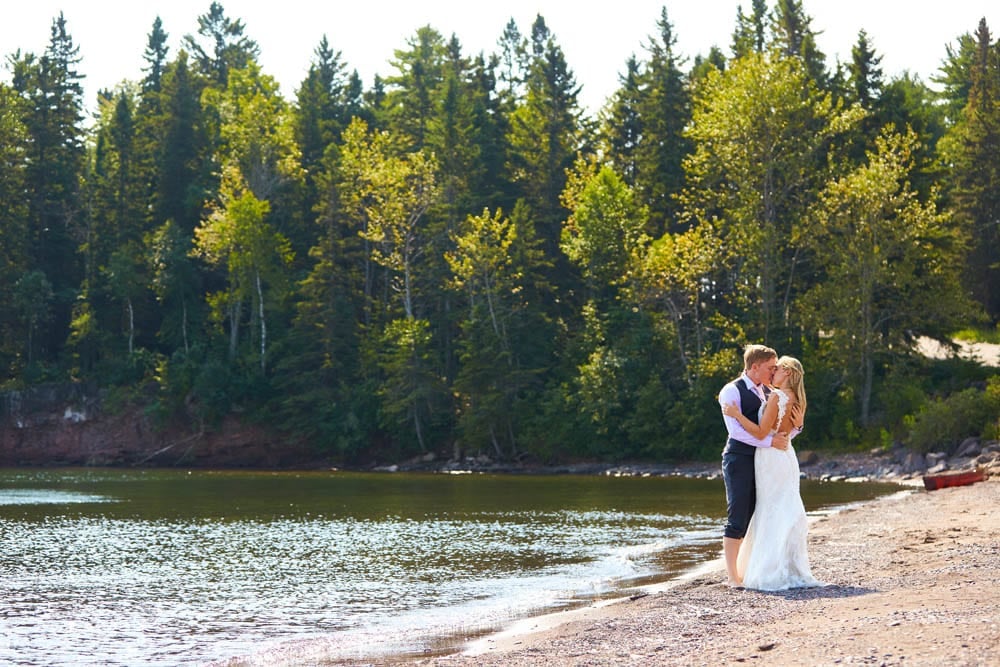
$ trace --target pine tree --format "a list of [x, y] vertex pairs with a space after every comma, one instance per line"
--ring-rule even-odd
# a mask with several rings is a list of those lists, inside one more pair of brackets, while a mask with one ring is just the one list
[[642, 137], [638, 149], [639, 171], [636, 178], [636, 187], [642, 202], [650, 211], [649, 233], [655, 237], [667, 230], [675, 230], [681, 227], [677, 195], [684, 187], [683, 159], [692, 151], [691, 142], [683, 135], [691, 120], [691, 104], [685, 76], [681, 70], [681, 59], [675, 54], [676, 37], [664, 8], [657, 23], [659, 31], [656, 39], [651, 39], [647, 48], [650, 58], [641, 78], [642, 94], [639, 111], [642, 122]]
[[871, 110], [881, 95], [883, 88], [882, 71], [880, 67], [881, 58], [870, 43], [866, 31], [860, 30], [856, 44], [852, 47], [851, 56], [851, 62], [848, 67], [852, 92], [850, 101], [859, 103], [863, 108]]
[[0, 281], [12, 288], [0, 291], [0, 372], [5, 377], [18, 377], [26, 360], [30, 363], [33, 357], [33, 333], [31, 320], [22, 321], [23, 313], [14, 288], [29, 270], [29, 259], [26, 241], [28, 217], [28, 210], [23, 196], [26, 180], [26, 160], [28, 153], [28, 134], [23, 122], [22, 100], [13, 89], [4, 83], [0, 83]]
[[[140, 243], [148, 220], [145, 204], [146, 189], [137, 154], [138, 142], [134, 111], [136, 103], [129, 91], [123, 89], [114, 94], [104, 90], [101, 95], [101, 113], [98, 120], [94, 155], [87, 185], [90, 203], [86, 239], [81, 248], [85, 261], [85, 277], [80, 298], [88, 301], [100, 342], [97, 354], [126, 363], [135, 351], [137, 329], [144, 329], [145, 322], [140, 322], [146, 281]], [[83, 342], [82, 336], [77, 336], [77, 342]], [[119, 354], [127, 348], [127, 355]]]
[[952, 165], [950, 191], [958, 219], [969, 232], [971, 239], [971, 250], [966, 266], [966, 283], [993, 321], [1000, 320], [1000, 236], [996, 222], [1000, 217], [1000, 169], [996, 157], [1000, 152], [1000, 56], [984, 18], [980, 22], [975, 35], [977, 48], [969, 72], [968, 101], [957, 124], [951, 129], [942, 149], [946, 160]]
[[142, 57], [146, 64], [143, 69], [145, 75], [141, 83], [142, 93], [148, 93], [157, 94], [161, 91], [163, 79], [167, 65], [167, 56], [170, 49], [167, 45], [168, 35], [163, 28], [161, 19], [157, 15], [147, 38], [147, 46]]
[[643, 133], [642, 117], [639, 108], [641, 99], [640, 82], [640, 64], [633, 54], [626, 60], [626, 72], [619, 76], [620, 87], [614, 92], [603, 115], [602, 124], [602, 136], [607, 143], [607, 154], [609, 160], [616, 170], [630, 186], [635, 186], [639, 170], [638, 157], [639, 146]]
[[27, 156], [26, 191], [31, 225], [27, 232], [29, 264], [51, 284], [56, 299], [49, 329], [35, 338], [44, 359], [54, 360], [69, 324], [75, 290], [82, 279], [81, 266], [76, 252], [83, 215], [80, 204], [80, 185], [85, 163], [85, 151], [82, 140], [83, 107], [79, 50], [68, 33], [66, 20], [61, 13], [52, 23], [50, 42], [43, 56], [37, 59], [31, 54], [14, 54], [12, 85], [24, 100], [24, 124], [30, 138], [31, 150]]
[[[578, 150], [582, 149], [581, 111], [578, 105], [579, 87], [565, 60], [563, 52], [549, 31], [542, 16], [538, 16], [532, 27], [531, 58], [525, 102], [512, 113], [510, 135], [512, 176], [519, 190], [536, 216], [536, 229], [545, 251], [551, 258], [560, 258], [559, 243], [562, 222], [567, 214], [559, 201], [566, 182], [566, 170], [572, 165]], [[572, 280], [564, 268], [557, 267], [553, 282], [568, 287]]]
[[233, 20], [226, 16], [221, 4], [213, 1], [207, 13], [198, 17], [198, 34], [207, 45], [206, 49], [194, 35], [186, 35], [183, 40], [183, 46], [192, 56], [199, 72], [210, 80], [216, 86], [223, 88], [227, 85], [230, 70], [245, 68], [251, 61], [256, 61], [259, 55], [259, 47], [255, 41], [244, 35], [245, 26], [241, 20]]
[[[158, 157], [164, 137], [164, 82], [169, 66], [167, 59], [169, 49], [166, 44], [168, 37], [162, 26], [162, 21], [157, 16], [147, 37], [147, 45], [143, 55], [145, 75], [139, 83], [139, 98], [135, 113], [136, 135], [135, 160], [140, 179], [145, 185], [140, 200], [149, 204], [155, 202], [157, 184], [160, 178], [158, 171]], [[155, 207], [147, 206], [145, 229], [149, 229], [157, 223], [154, 218], [155, 214]]]
[[308, 205], [315, 202], [315, 177], [324, 153], [329, 146], [339, 141], [342, 132], [350, 118], [351, 110], [346, 105], [348, 83], [340, 51], [333, 51], [325, 34], [314, 51], [314, 57], [307, 74], [297, 90], [297, 107], [294, 121], [296, 138], [302, 157], [302, 164], [312, 191]]
[[946, 117], [950, 125], [958, 123], [962, 113], [968, 103], [972, 80], [970, 74], [978, 57], [978, 45], [976, 36], [968, 32], [958, 37], [957, 45], [946, 44], [946, 56], [942, 62], [938, 75], [931, 80], [940, 88], [940, 102], [946, 110]]
[[447, 68], [448, 52], [446, 44], [441, 34], [428, 25], [417, 30], [416, 35], [408, 40], [406, 50], [396, 50], [392, 63], [399, 74], [386, 79], [387, 92], [384, 105], [387, 127], [402, 137], [406, 137], [416, 151], [425, 146], [427, 138], [428, 127], [437, 113], [437, 106], [440, 102]]
[[734, 58], [739, 58], [752, 53], [762, 54], [766, 45], [767, 11], [766, 0], [752, 0], [752, 14], [744, 14], [741, 5], [737, 10], [737, 26], [733, 36], [732, 50]]
[[800, 58], [810, 77], [822, 90], [828, 86], [828, 75], [825, 63], [825, 56], [818, 48], [816, 41], [816, 33], [811, 29], [812, 18], [806, 14], [801, 0], [778, 0], [773, 13], [772, 28], [772, 46], [785, 56]]
[[186, 52], [182, 51], [168, 68], [164, 78], [162, 127], [156, 133], [159, 138], [156, 175], [157, 181], [153, 202], [154, 218], [158, 225], [170, 219], [190, 234], [200, 220], [203, 203], [208, 199], [211, 189], [205, 173], [206, 145], [202, 107], [199, 100], [201, 88], [190, 74]]

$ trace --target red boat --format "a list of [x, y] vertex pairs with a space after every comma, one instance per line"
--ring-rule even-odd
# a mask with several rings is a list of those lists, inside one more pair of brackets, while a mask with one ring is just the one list
[[926, 490], [930, 491], [948, 487], [968, 485], [985, 480], [987, 476], [986, 472], [981, 468], [957, 471], [950, 471], [927, 475], [923, 475], [923, 482]]

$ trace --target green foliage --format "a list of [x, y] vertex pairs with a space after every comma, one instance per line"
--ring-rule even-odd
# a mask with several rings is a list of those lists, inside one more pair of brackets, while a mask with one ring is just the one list
[[685, 160], [687, 185], [681, 197], [685, 218], [693, 223], [710, 224], [722, 242], [726, 256], [714, 284], [720, 312], [741, 322], [753, 338], [765, 340], [788, 329], [793, 297], [802, 289], [799, 265], [804, 259], [801, 250], [804, 222], [814, 202], [817, 186], [826, 180], [829, 162], [837, 157], [830, 144], [860, 119], [860, 111], [840, 109], [830, 94], [821, 90], [799, 58], [781, 57], [778, 53], [750, 54], [734, 61], [726, 71], [711, 71], [697, 89], [692, 120], [686, 134], [695, 147]]
[[993, 344], [1000, 344], [1000, 327], [990, 329], [978, 328], [964, 328], [953, 333], [951, 337], [955, 340], [977, 343], [978, 342]]
[[961, 79], [968, 84], [964, 105], [954, 124], [942, 140], [942, 156], [951, 167], [944, 179], [954, 206], [956, 221], [966, 230], [972, 244], [965, 266], [966, 282], [977, 301], [982, 304], [987, 315], [995, 323], [1000, 317], [1000, 270], [995, 257], [1000, 238], [996, 222], [1000, 214], [1000, 168], [995, 157], [1000, 149], [1000, 54], [983, 17], [975, 34], [975, 46], [967, 42], [961, 42], [966, 51], [959, 62], [951, 65], [965, 67]]
[[930, 402], [912, 417], [906, 420], [908, 431], [906, 443], [922, 452], [943, 451], [950, 454], [965, 438], [973, 436], [996, 437], [1000, 423], [1000, 378], [994, 377], [987, 384], [985, 389], [970, 388]]
[[960, 360], [928, 361], [918, 356], [915, 341], [995, 319], [998, 120], [997, 51], [985, 23], [950, 49], [942, 75], [942, 99], [914, 77], [885, 78], [875, 46], [861, 32], [849, 66], [830, 74], [801, 1], [754, 2], [737, 16], [730, 59], [717, 47], [687, 65], [664, 9], [641, 56], [627, 61], [621, 87], [595, 122], [578, 105], [579, 86], [553, 32], [539, 15], [525, 34], [508, 22], [495, 54], [465, 55], [459, 40], [421, 26], [368, 90], [324, 36], [292, 104], [257, 61], [258, 45], [214, 2], [175, 55], [158, 19], [147, 38], [142, 79], [100, 92], [93, 124], [84, 123], [78, 52], [60, 14], [44, 54], [12, 54], [10, 83], [0, 83], [0, 282], [0, 385], [11, 386], [72, 377], [112, 388], [122, 400], [149, 400], [154, 417], [209, 428], [231, 415], [258, 420], [341, 461], [368, 462], [421, 454], [479, 453], [514, 461], [717, 459], [724, 437], [716, 393], [740, 371], [739, 347], [762, 341], [804, 361], [811, 398], [804, 441], [814, 446], [856, 447], [912, 438], [921, 448], [947, 446], [966, 433], [995, 433], [997, 383], [983, 366]]
[[876, 365], [892, 357], [893, 346], [907, 346], [908, 331], [928, 331], [964, 321], [972, 311], [960, 285], [958, 267], [953, 259], [962, 249], [963, 237], [937, 209], [935, 202], [923, 202], [909, 187], [907, 176], [913, 168], [912, 151], [916, 141], [912, 132], [901, 136], [887, 128], [876, 142], [876, 149], [869, 153], [868, 163], [839, 179], [830, 182], [822, 194], [807, 239], [827, 280], [814, 286], [803, 300], [809, 324], [826, 334], [821, 345], [830, 348], [832, 356], [856, 361], [855, 370], [847, 375], [846, 381], [857, 389], [861, 424], [868, 427]]
[[440, 414], [436, 409], [441, 402], [443, 391], [439, 377], [434, 374], [430, 351], [431, 336], [428, 322], [424, 320], [400, 319], [390, 322], [386, 327], [379, 349], [379, 364], [385, 379], [379, 390], [382, 401], [383, 426], [397, 437], [404, 452], [416, 445], [422, 453], [427, 451], [426, 430]]

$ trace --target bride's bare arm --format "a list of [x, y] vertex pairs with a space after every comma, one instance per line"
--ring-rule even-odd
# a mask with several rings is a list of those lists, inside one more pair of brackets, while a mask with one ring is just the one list
[[743, 428], [751, 435], [758, 439], [764, 439], [773, 429], [777, 416], [777, 396], [773, 393], [768, 399], [762, 416], [759, 424], [755, 424], [742, 413], [736, 403], [731, 403], [723, 408], [724, 414], [737, 419]]

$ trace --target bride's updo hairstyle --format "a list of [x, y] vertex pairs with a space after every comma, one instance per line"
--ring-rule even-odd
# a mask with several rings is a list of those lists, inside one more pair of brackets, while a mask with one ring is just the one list
[[797, 402], [801, 407], [803, 415], [805, 414], [806, 402], [806, 393], [804, 387], [804, 371], [800, 361], [794, 357], [786, 356], [782, 356], [777, 361], [777, 366], [788, 372], [788, 377], [786, 386], [795, 397]]

